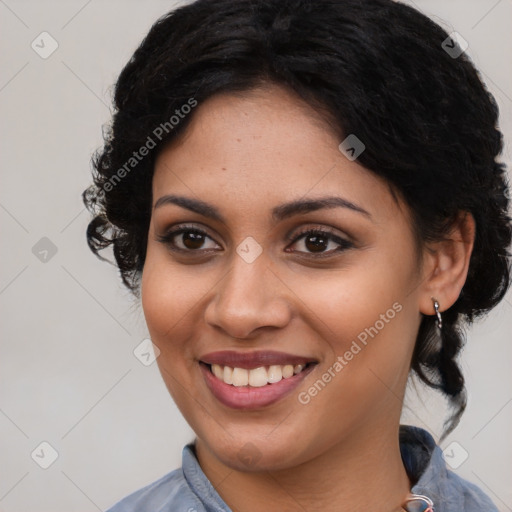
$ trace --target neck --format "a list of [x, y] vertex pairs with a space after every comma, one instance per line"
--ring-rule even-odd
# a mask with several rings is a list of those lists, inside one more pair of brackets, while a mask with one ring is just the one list
[[278, 471], [244, 472], [233, 469], [221, 463], [199, 438], [196, 442], [196, 453], [202, 469], [219, 494], [231, 509], [249, 512], [265, 510], [271, 502], [275, 510], [290, 511], [294, 510], [350, 512], [373, 510], [398, 511], [410, 490], [410, 483], [401, 458], [398, 437], [398, 424], [378, 431], [373, 427], [366, 432], [358, 431], [315, 458], [295, 467]]

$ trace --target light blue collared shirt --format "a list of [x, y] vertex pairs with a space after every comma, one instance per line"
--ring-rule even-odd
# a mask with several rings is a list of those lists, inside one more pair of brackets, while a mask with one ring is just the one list
[[[435, 512], [499, 512], [491, 500], [475, 485], [463, 479], [447, 468], [441, 450], [429, 433], [421, 428], [409, 426], [400, 426], [400, 446], [403, 462], [411, 481], [416, 482], [411, 491], [416, 494], [426, 495], [433, 501]], [[182, 467], [171, 472], [149, 485], [124, 498], [106, 512], [232, 512], [213, 487], [203, 472], [195, 455], [193, 443], [184, 446], [182, 457]]]

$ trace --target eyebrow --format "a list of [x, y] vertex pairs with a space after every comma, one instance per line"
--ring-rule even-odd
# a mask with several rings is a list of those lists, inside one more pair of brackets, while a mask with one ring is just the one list
[[[276, 221], [281, 221], [297, 214], [304, 214], [322, 209], [330, 209], [338, 207], [346, 208], [362, 214], [371, 219], [371, 214], [361, 207], [349, 201], [337, 196], [325, 197], [305, 200], [301, 199], [282, 204], [272, 209], [272, 218]], [[217, 208], [201, 200], [196, 199], [183, 196], [171, 195], [164, 195], [157, 200], [154, 206], [154, 210], [168, 204], [173, 204], [220, 222], [225, 224], [226, 221]]]

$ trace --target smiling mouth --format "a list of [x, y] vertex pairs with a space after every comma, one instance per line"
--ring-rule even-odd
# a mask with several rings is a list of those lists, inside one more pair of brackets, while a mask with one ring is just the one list
[[225, 366], [217, 364], [209, 364], [202, 362], [200, 363], [205, 365], [209, 370], [217, 379], [226, 384], [235, 387], [248, 387], [259, 388], [272, 385], [284, 380], [289, 379], [303, 372], [308, 368], [316, 363], [277, 365], [261, 366], [253, 369]]

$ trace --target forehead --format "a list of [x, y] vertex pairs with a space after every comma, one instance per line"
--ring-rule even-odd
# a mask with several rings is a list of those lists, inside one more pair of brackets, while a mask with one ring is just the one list
[[397, 206], [386, 182], [354, 161], [349, 160], [338, 150], [341, 139], [314, 109], [278, 86], [242, 94], [218, 94], [197, 106], [184, 134], [161, 151], [156, 161], [153, 182], [153, 204], [162, 194], [177, 193], [195, 196], [220, 205], [226, 210], [237, 205], [251, 211], [261, 209], [263, 205], [278, 204], [286, 200], [325, 195], [340, 195], [355, 203], [368, 203], [368, 209], [381, 209], [380, 214], [394, 214]]

